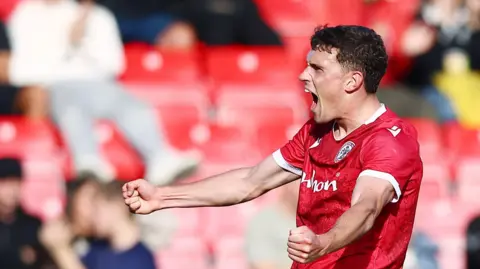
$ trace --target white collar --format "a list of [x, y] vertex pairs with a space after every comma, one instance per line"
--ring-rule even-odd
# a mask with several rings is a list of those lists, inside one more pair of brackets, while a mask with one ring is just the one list
[[[370, 118], [366, 120], [364, 124], [366, 125], [370, 124], [374, 122], [382, 115], [387, 111], [385, 105], [382, 103], [380, 107], [377, 110]], [[340, 141], [344, 139], [345, 137], [341, 139], [339, 139], [335, 138], [335, 125], [337, 125], [337, 124], [336, 120], [332, 126], [332, 134], [335, 141]]]
[[366, 120], [364, 124], [366, 125], [370, 124], [374, 122], [382, 115], [387, 111], [385, 105], [383, 104], [382, 103], [379, 109], [377, 109], [377, 110], [370, 118]]

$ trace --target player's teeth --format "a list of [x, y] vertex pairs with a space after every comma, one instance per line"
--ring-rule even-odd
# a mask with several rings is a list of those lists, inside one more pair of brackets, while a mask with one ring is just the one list
[[306, 89], [303, 90], [308, 93], [310, 92]]

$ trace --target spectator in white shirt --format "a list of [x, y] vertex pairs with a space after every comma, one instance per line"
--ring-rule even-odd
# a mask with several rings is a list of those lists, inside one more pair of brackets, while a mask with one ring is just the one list
[[169, 183], [179, 175], [196, 167], [198, 163], [197, 159], [177, 153], [167, 145], [163, 137], [152, 109], [147, 105], [125, 91], [115, 78], [124, 70], [124, 54], [122, 44], [114, 17], [108, 10], [88, 1], [78, 3], [72, 0], [23, 0], [12, 13], [8, 26], [12, 49], [12, 53], [9, 70], [11, 82], [18, 86], [31, 85], [42, 85], [49, 89], [52, 116], [59, 127], [72, 154], [76, 172], [94, 172], [106, 179], [111, 179], [116, 175], [109, 163], [102, 158], [93, 131], [93, 123], [100, 118], [112, 119], [143, 158], [146, 164], [146, 178], [157, 184]]

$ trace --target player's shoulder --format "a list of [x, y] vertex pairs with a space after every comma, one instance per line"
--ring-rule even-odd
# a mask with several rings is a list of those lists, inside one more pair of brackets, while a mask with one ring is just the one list
[[416, 130], [414, 126], [406, 120], [399, 117], [393, 112], [388, 110], [378, 119], [378, 123], [374, 126], [374, 130], [373, 135], [376, 136], [380, 136], [397, 137], [400, 139], [404, 139], [408, 138], [410, 140], [417, 141], [418, 135]]
[[372, 142], [381, 143], [386, 146], [402, 148], [408, 148], [412, 151], [419, 152], [418, 136], [417, 132], [415, 128], [412, 124], [405, 120], [399, 117], [394, 113], [388, 109], [381, 117], [380, 116], [374, 125], [370, 133], [368, 141]]

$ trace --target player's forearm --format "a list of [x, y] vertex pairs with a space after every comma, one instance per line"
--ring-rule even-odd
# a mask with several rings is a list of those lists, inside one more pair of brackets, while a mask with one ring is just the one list
[[337, 221], [334, 227], [326, 234], [331, 240], [331, 241], [325, 252], [330, 253], [340, 249], [344, 247], [358, 239], [366, 233], [372, 228], [377, 215], [375, 207], [368, 204], [362, 204], [360, 203], [353, 206], [342, 215]]
[[248, 201], [257, 197], [263, 193], [260, 189], [258, 185], [249, 180], [251, 168], [241, 168], [208, 178], [197, 182], [180, 185], [161, 187], [157, 188], [156, 198], [159, 202], [159, 209], [182, 207], [222, 206], [232, 205]]

